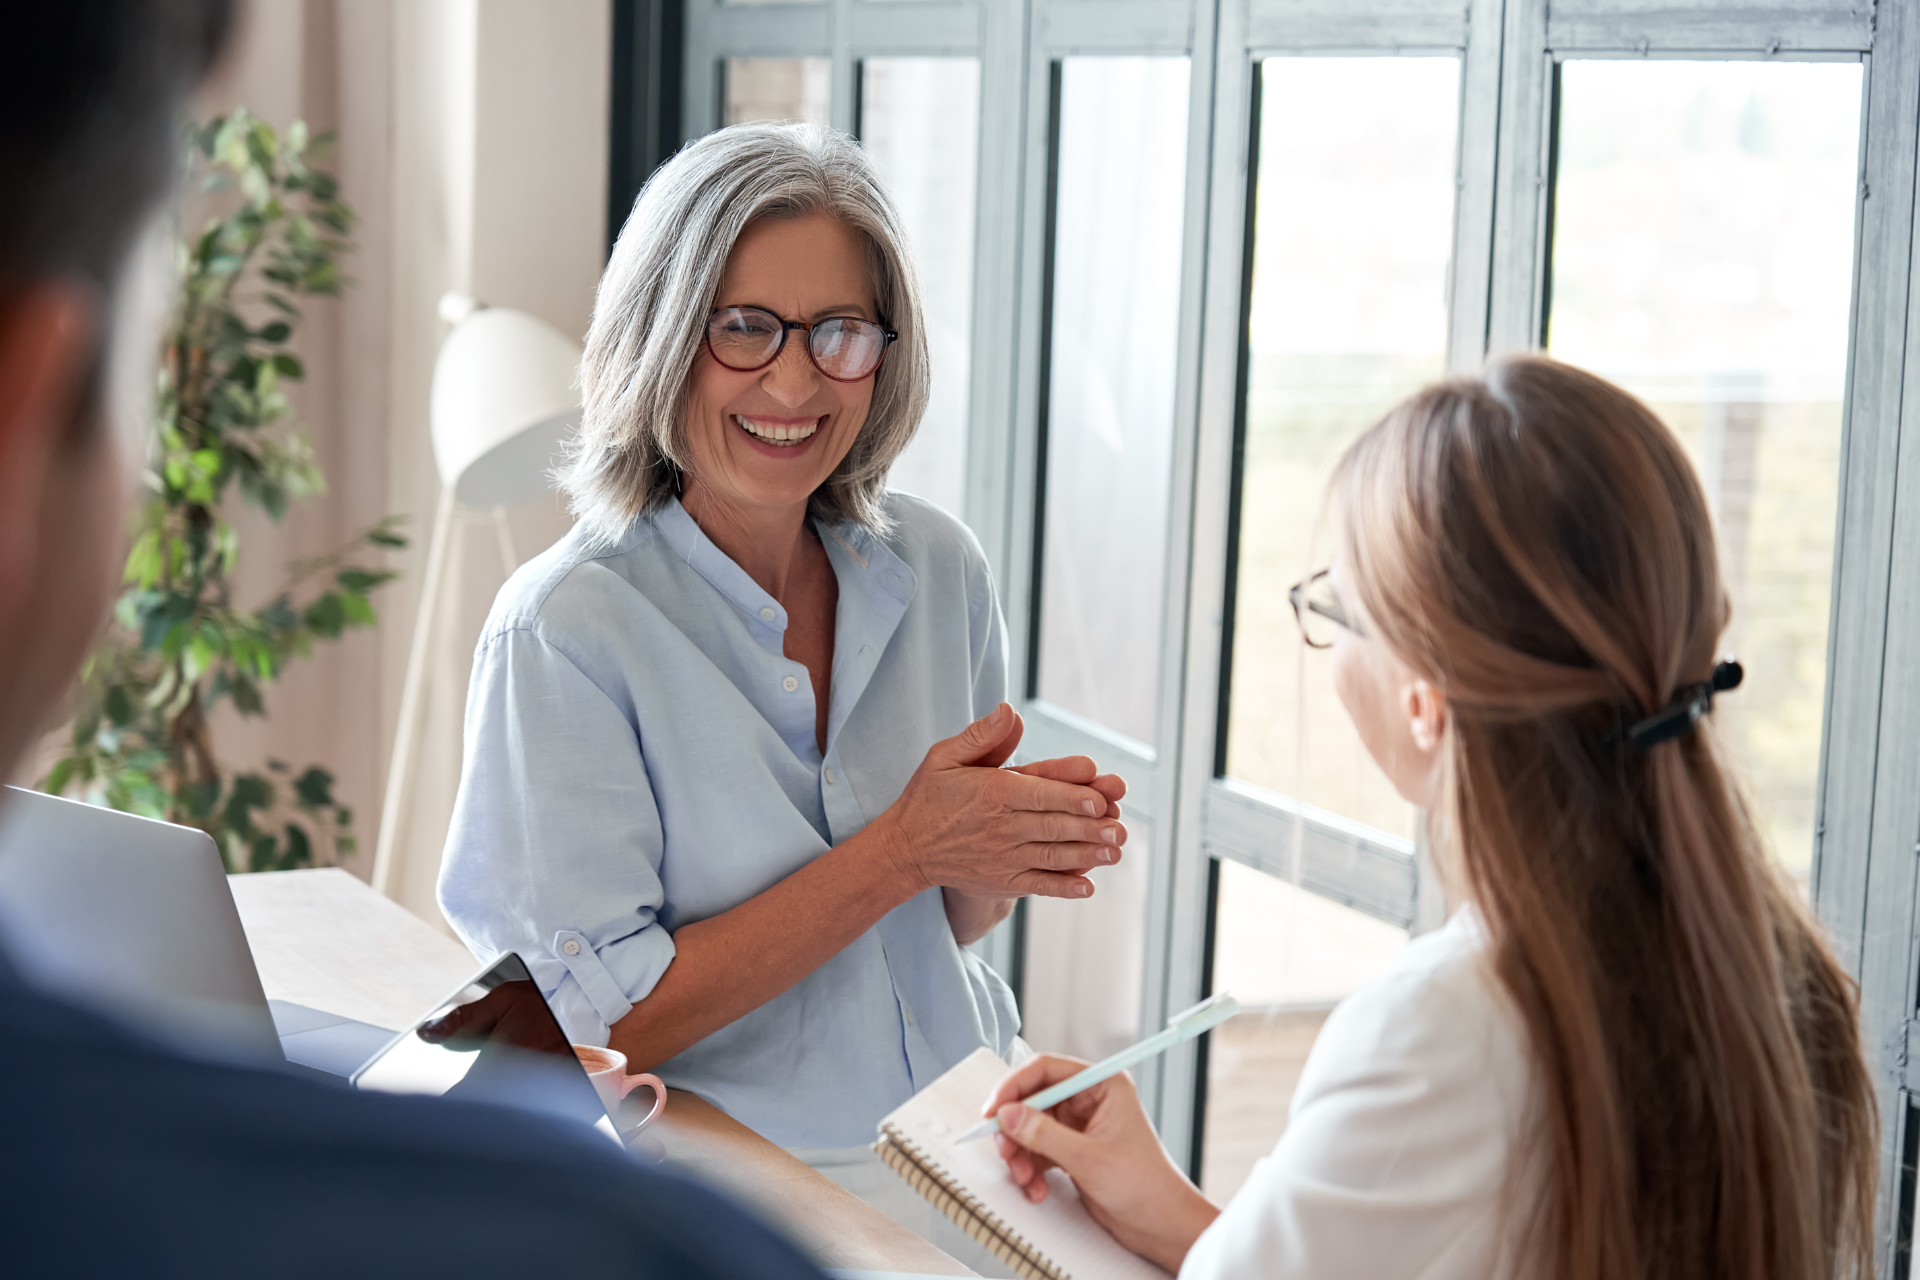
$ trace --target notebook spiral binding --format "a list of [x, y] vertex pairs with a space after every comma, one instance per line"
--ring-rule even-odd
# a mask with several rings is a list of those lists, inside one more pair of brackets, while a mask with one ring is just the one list
[[872, 1147], [882, 1160], [964, 1231], [1025, 1280], [1073, 1280], [1069, 1276], [972, 1195], [960, 1188], [934, 1159], [892, 1125], [882, 1125], [882, 1137]]

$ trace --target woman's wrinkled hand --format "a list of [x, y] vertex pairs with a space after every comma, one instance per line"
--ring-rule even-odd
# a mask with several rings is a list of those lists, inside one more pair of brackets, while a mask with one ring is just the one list
[[1125, 1247], [1176, 1273], [1194, 1242], [1220, 1212], [1178, 1169], [1160, 1143], [1129, 1075], [1123, 1074], [1098, 1083], [1043, 1113], [1018, 1102], [1078, 1073], [1089, 1064], [1063, 1055], [1040, 1055], [1007, 1076], [982, 1108], [982, 1116], [997, 1116], [1002, 1129], [993, 1138], [1013, 1180], [1032, 1203], [1046, 1200], [1048, 1170], [1058, 1168], [1071, 1177], [1089, 1213]]
[[883, 827], [887, 845], [903, 876], [920, 887], [942, 886], [975, 896], [1010, 898], [1027, 894], [1082, 899], [1094, 891], [1084, 872], [1118, 862], [1128, 834], [1117, 813], [1125, 783], [1113, 775], [1099, 775], [1093, 762], [1082, 756], [1043, 761], [1013, 769], [999, 767], [1016, 749], [1024, 726], [1017, 714], [1004, 702], [993, 713], [931, 748], [901, 795], [876, 824]]
[[[1044, 778], [1089, 787], [1101, 793], [1108, 805], [1105, 817], [1117, 819], [1121, 816], [1119, 802], [1126, 794], [1126, 784], [1117, 774], [1099, 774], [1097, 763], [1085, 755], [1053, 758], [1015, 766], [1006, 766], [1010, 771], [1033, 777]], [[1020, 719], [1015, 712], [1015, 721]]]

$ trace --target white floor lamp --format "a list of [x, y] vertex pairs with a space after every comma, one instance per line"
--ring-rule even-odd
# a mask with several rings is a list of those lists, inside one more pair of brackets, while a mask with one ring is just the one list
[[453, 325], [437, 356], [430, 400], [430, 432], [442, 489], [430, 541], [426, 573], [409, 654], [372, 875], [372, 888], [387, 895], [394, 872], [395, 845], [417, 749], [433, 626], [455, 517], [459, 509], [491, 510], [504, 572], [510, 575], [519, 565], [505, 508], [536, 498], [551, 487], [549, 471], [566, 438], [578, 427], [580, 403], [576, 382], [582, 348], [554, 327], [530, 314], [508, 308], [489, 308], [462, 294], [448, 293], [440, 302], [440, 317]]

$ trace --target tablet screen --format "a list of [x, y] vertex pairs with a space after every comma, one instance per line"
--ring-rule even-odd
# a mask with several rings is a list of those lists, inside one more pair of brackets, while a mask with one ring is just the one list
[[393, 1093], [427, 1094], [529, 1110], [599, 1126], [608, 1120], [602, 1102], [559, 1024], [520, 958], [508, 951], [354, 1073], [351, 1081], [356, 1088]]

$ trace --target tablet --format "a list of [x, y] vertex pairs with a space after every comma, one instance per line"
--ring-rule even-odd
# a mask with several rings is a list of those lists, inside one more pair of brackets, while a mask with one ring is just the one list
[[501, 954], [412, 1027], [398, 1035], [351, 1076], [353, 1087], [380, 1092], [442, 1096], [535, 1112], [594, 1127], [619, 1142], [600, 1097], [552, 1011], [517, 953]]

